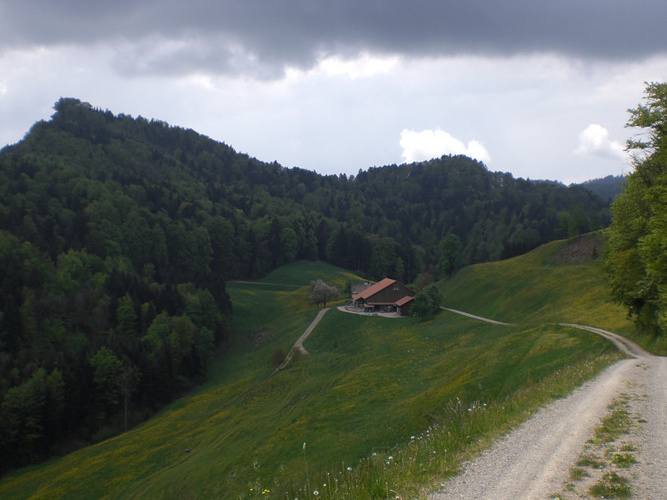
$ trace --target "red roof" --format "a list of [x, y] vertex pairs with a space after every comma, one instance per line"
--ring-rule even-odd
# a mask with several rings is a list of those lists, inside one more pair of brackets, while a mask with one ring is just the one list
[[366, 299], [372, 296], [382, 290], [386, 288], [396, 282], [396, 280], [386, 278], [381, 281], [361, 292], [353, 297], [353, 300]]
[[413, 300], [414, 300], [414, 297], [408, 296], [406, 296], [402, 298], [399, 300], [395, 302], [396, 306], [400, 307]]

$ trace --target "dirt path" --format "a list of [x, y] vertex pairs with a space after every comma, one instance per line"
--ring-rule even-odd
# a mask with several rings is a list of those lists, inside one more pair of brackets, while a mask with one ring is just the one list
[[639, 358], [650, 358], [652, 355], [633, 342], [621, 336], [599, 328], [583, 325], [568, 323], [560, 323], [560, 325], [577, 329], [586, 330], [606, 338], [614, 343], [620, 351], [629, 356]]
[[303, 343], [308, 337], [319, 323], [325, 314], [325, 313], [329, 311], [329, 308], [322, 308], [318, 313], [316, 317], [307, 328], [295, 343], [293, 349], [297, 349], [303, 354], [309, 354], [303, 346]]
[[443, 310], [460, 315], [473, 319], [484, 322], [497, 325], [510, 326], [515, 326], [510, 323], [506, 323], [475, 315], [454, 309], [449, 308], [445, 307], [441, 307]]
[[316, 327], [329, 309], [330, 308], [324, 308], [320, 310], [315, 318], [298, 339], [290, 350], [285, 359], [276, 370], [277, 371], [281, 370], [287, 366], [292, 359], [296, 351], [298, 351], [302, 354], [309, 354], [303, 345], [303, 344], [308, 337]]
[[585, 488], [578, 488], [570, 474], [603, 417], [609, 414], [608, 405], [621, 396], [627, 399], [632, 423], [630, 432], [625, 438], [633, 449], [632, 454], [637, 462], [628, 469], [620, 469], [610, 463], [599, 473], [618, 472], [630, 481], [633, 498], [648, 499], [667, 499], [667, 358], [652, 356], [630, 341], [612, 333], [589, 326], [568, 324], [566, 326], [591, 331], [610, 339], [624, 352], [633, 357], [615, 363], [593, 380], [586, 383], [567, 397], [556, 401], [539, 411], [535, 416], [507, 435], [463, 468], [463, 472], [444, 485], [443, 492], [431, 494], [430, 500], [463, 499], [486, 499], [490, 500], [521, 499], [525, 500], [592, 498]]

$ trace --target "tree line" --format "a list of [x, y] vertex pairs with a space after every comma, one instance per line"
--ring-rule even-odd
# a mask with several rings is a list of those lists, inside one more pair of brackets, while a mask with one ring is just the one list
[[489, 172], [483, 164], [462, 156], [444, 157], [428, 162], [368, 169], [355, 176], [318, 174], [307, 170], [261, 162], [195, 132], [156, 121], [98, 110], [75, 99], [60, 99], [50, 120], [36, 123], [20, 143], [0, 150], [0, 445], [15, 452], [2, 454], [0, 472], [103, 438], [133, 424], [204, 379], [209, 356], [230, 341], [231, 304], [225, 290], [225, 279], [255, 279], [282, 265], [300, 259], [323, 260], [376, 280], [389, 276], [410, 283], [425, 275], [451, 274], [457, 266], [518, 255], [546, 241], [602, 227], [610, 223], [607, 203], [581, 187], [517, 179], [508, 174]]

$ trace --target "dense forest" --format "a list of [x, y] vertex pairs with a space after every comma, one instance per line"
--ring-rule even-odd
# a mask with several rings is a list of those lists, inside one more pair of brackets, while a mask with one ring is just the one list
[[60, 99], [50, 121], [36, 123], [22, 141], [0, 151], [0, 444], [5, 451], [0, 460], [0, 473], [100, 439], [132, 425], [205, 378], [207, 360], [230, 339], [231, 304], [225, 290], [225, 279], [259, 278], [280, 265], [300, 259], [324, 260], [375, 280], [388, 276], [410, 283], [425, 275], [437, 276], [443, 241], [457, 240], [457, 266], [522, 254], [544, 242], [606, 226], [610, 222], [607, 202], [582, 187], [513, 178], [510, 174], [489, 172], [483, 164], [461, 156], [440, 158], [428, 162], [368, 169], [355, 176], [324, 176], [307, 170], [260, 162], [195, 132], [156, 121], [98, 110], [75, 99]]
[[587, 181], [580, 184], [580, 186], [596, 194], [609, 203], [613, 202], [616, 197], [623, 192], [623, 189], [627, 176], [625, 175], [614, 176], [610, 175], [606, 177]]

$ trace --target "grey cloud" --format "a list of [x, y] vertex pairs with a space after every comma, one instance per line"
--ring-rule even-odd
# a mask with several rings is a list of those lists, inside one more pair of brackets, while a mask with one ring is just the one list
[[286, 65], [308, 68], [323, 54], [355, 55], [362, 51], [420, 56], [466, 54], [511, 55], [520, 53], [551, 52], [575, 57], [608, 60], [638, 60], [667, 50], [667, 32], [664, 28], [667, 5], [663, 0], [563, 0], [548, 2], [529, 0], [431, 0], [427, 1], [333, 0], [318, 2], [311, 0], [262, 1], [258, 0], [195, 0], [191, 1], [125, 0], [102, 2], [83, 0], [0, 0], [0, 51], [24, 46], [99, 43], [119, 46], [118, 67], [126, 73], [142, 72], [170, 74], [201, 70], [224, 74], [240, 73], [269, 78], [280, 74]]

